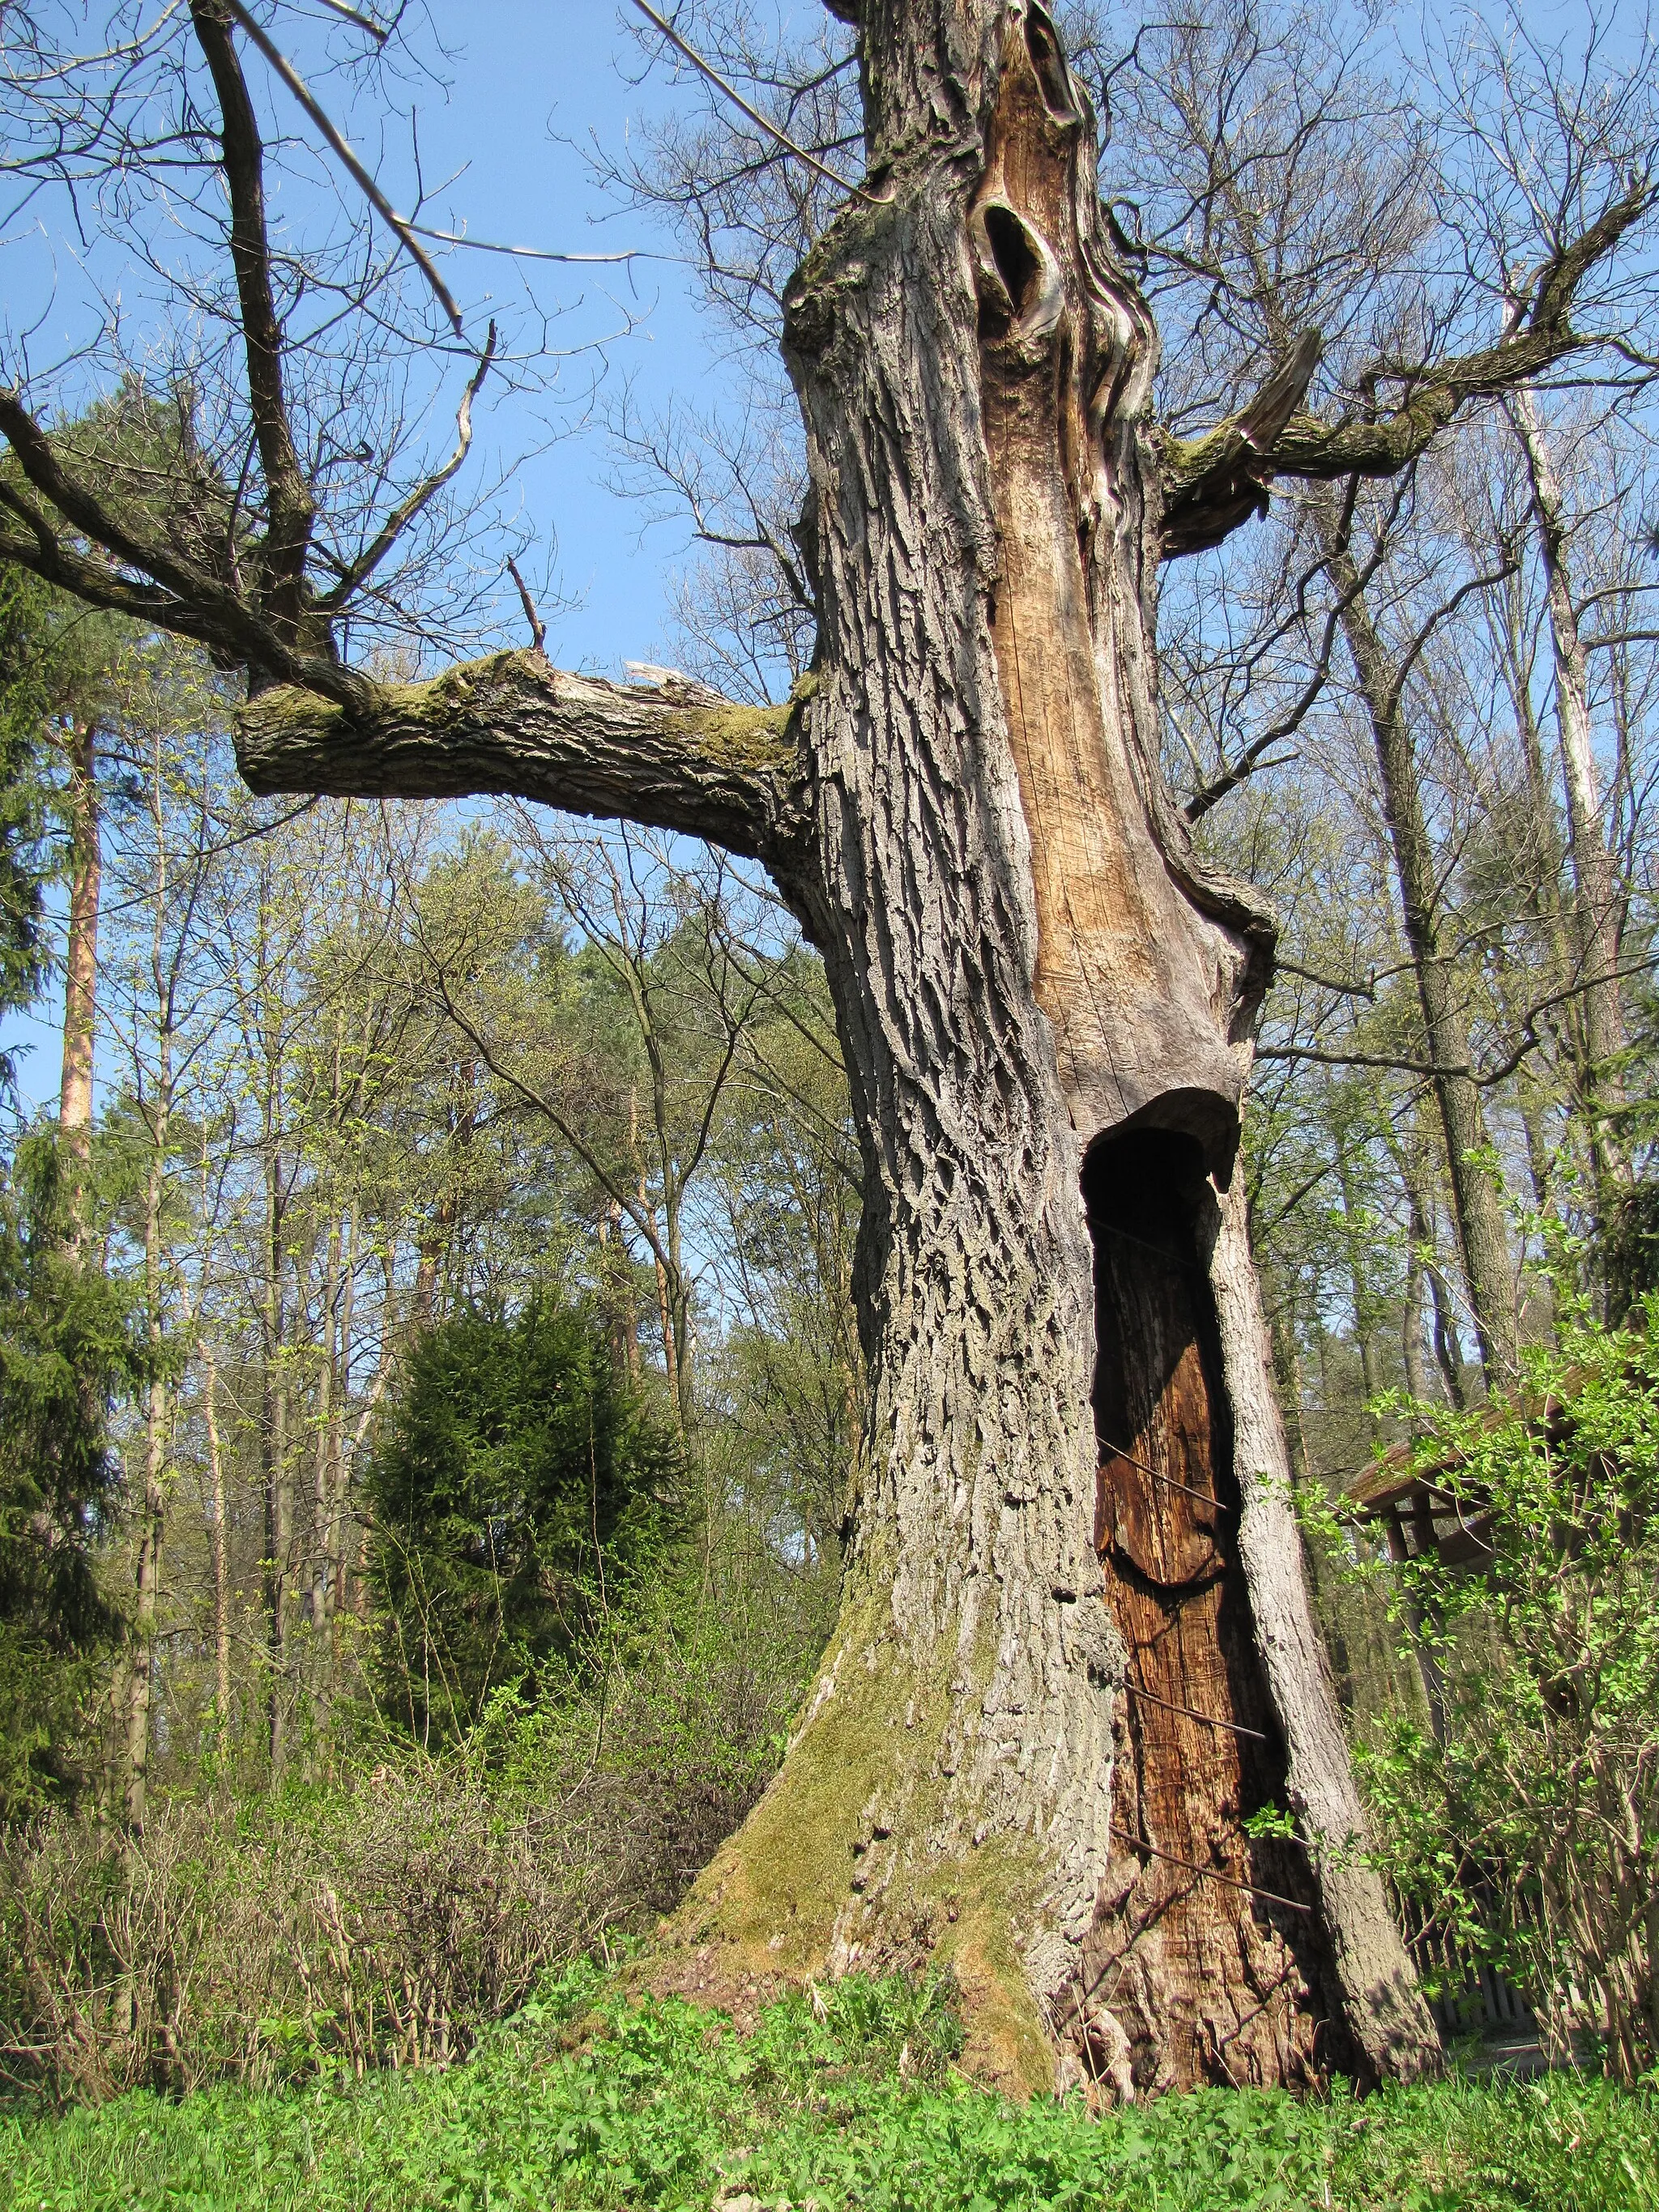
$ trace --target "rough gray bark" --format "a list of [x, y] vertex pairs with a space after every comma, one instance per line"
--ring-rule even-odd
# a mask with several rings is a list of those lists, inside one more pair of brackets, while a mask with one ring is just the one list
[[684, 830], [757, 859], [786, 849], [805, 830], [794, 811], [798, 767], [790, 709], [736, 707], [676, 672], [651, 671], [643, 681], [624, 686], [551, 669], [538, 650], [504, 653], [453, 668], [428, 684], [361, 687], [349, 704], [332, 704], [314, 692], [278, 687], [261, 693], [243, 714], [236, 744], [241, 773], [255, 792], [302, 790], [345, 795], [438, 797], [495, 793], [539, 799], [579, 812]]

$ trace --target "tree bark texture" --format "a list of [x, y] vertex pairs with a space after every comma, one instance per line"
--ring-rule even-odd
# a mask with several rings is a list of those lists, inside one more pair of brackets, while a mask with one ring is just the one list
[[1473, 1066], [1467, 1018], [1458, 1000], [1451, 964], [1440, 948], [1437, 875], [1399, 675], [1371, 617], [1355, 562], [1328, 501], [1316, 501], [1315, 514], [1333, 583], [1343, 599], [1340, 619], [1373, 736], [1407, 944], [1422, 1015], [1446, 1150], [1454, 1213], [1487, 1380], [1496, 1387], [1514, 1377], [1518, 1364], [1515, 1276], [1500, 1192], [1486, 1160], [1488, 1141]]
[[[262, 787], [517, 791], [709, 834], [764, 860], [826, 962], [865, 1158], [855, 1288], [871, 1387], [841, 1616], [779, 1777], [702, 1878], [665, 1940], [659, 1978], [745, 2007], [774, 1983], [807, 1973], [948, 1964], [963, 1987], [975, 2070], [1021, 2091], [1084, 2079], [1108, 2095], [1216, 2081], [1412, 2074], [1438, 2049], [1374, 1871], [1310, 1604], [1234, 1161], [1253, 1023], [1271, 963], [1272, 925], [1245, 890], [1200, 867], [1158, 775], [1153, 629], [1161, 532], [1159, 456], [1148, 412], [1156, 336], [1099, 214], [1093, 119], [1041, 8], [1013, 0], [872, 0], [860, 10], [868, 184], [799, 270], [786, 299], [786, 353], [805, 422], [811, 493], [801, 533], [820, 602], [818, 660], [792, 707], [733, 722], [690, 686], [586, 686], [520, 653], [371, 714], [282, 694], [257, 701], [243, 732], [244, 765]], [[1297, 1840], [1256, 1844], [1241, 1822], [1270, 1802], [1295, 1814]]]

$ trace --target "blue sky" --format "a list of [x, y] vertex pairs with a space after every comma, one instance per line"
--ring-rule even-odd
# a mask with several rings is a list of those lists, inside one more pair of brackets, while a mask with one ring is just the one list
[[[550, 250], [605, 251], [668, 245], [638, 216], [613, 213], [568, 140], [621, 147], [641, 115], [671, 97], [662, 80], [630, 85], [621, 69], [637, 70], [638, 52], [612, 7], [575, 0], [473, 0], [473, 5], [435, 10], [453, 43], [449, 98], [420, 100], [422, 150], [434, 173], [467, 165], [450, 197], [474, 236]], [[624, 659], [649, 659], [664, 643], [664, 573], [685, 544], [683, 534], [660, 526], [645, 532], [641, 506], [606, 489], [608, 449], [600, 425], [567, 417], [558, 442], [517, 471], [517, 487], [531, 522], [557, 535], [560, 583], [579, 605], [550, 621], [549, 652], [558, 663], [615, 671]], [[668, 260], [619, 269], [537, 272], [540, 297], [568, 304], [574, 330], [610, 331], [629, 314], [643, 319], [610, 350], [609, 386], [632, 376], [644, 395], [657, 397], [702, 382], [709, 372], [709, 333], [690, 299], [686, 272]], [[514, 293], [518, 272], [511, 263], [468, 255], [464, 275]], [[510, 411], [493, 427], [510, 451], [514, 426]], [[580, 386], [587, 371], [578, 362], [569, 381]]]

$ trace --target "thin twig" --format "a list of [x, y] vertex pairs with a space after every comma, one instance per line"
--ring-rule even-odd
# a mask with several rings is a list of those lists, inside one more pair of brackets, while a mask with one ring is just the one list
[[1173, 1864], [1200, 1876], [1310, 1915], [1314, 1908], [1305, 1902], [1292, 1899], [1171, 1854], [1140, 1838], [1131, 1836], [1114, 1823], [1111, 1832], [1125, 1845]]
[[411, 226], [396, 212], [349, 143], [311, 91], [305, 80], [239, 0], [223, 0], [227, 10], [287, 87], [375, 210], [410, 253], [445, 311], [458, 337], [464, 336], [464, 322], [459, 310], [432, 259], [422, 246]]
[[343, 573], [338, 582], [316, 605], [325, 611], [343, 605], [380, 564], [406, 529], [439, 490], [456, 475], [468, 455], [473, 434], [471, 411], [495, 357], [497, 328], [492, 318], [477, 368], [464, 392], [458, 410], [456, 444], [445, 464], [416, 488], [393, 511], [369, 547]]
[[1127, 1692], [1175, 1713], [1185, 1716], [1208, 1726], [1265, 1742], [1271, 1741], [1266, 1733], [1218, 1717], [1204, 1714], [1188, 1707], [1163, 1698], [1131, 1681], [1126, 1680], [1123, 1686]]
[[793, 140], [744, 99], [733, 85], [689, 44], [673, 27], [646, 0], [634, 0], [634, 3], [685, 59], [719, 89], [752, 122], [787, 150], [830, 183], [872, 205], [890, 204], [891, 194], [884, 198], [873, 195], [840, 174]]
[[364, 32], [383, 47], [392, 35], [389, 29], [377, 23], [347, 3], [347, 0], [322, 0], [322, 3], [337, 15]]
[[1225, 1510], [1223, 1501], [1212, 1495], [1200, 1492], [1103, 1438], [1101, 1448], [1148, 1475], [1152, 1480], [1161, 1482], [1201, 1503]]
[[414, 234], [454, 246], [521, 258], [568, 264], [618, 264], [641, 258], [657, 261], [674, 261], [681, 258], [642, 249], [627, 249], [611, 252], [576, 252], [532, 248], [483, 240], [411, 222], [406, 226]]

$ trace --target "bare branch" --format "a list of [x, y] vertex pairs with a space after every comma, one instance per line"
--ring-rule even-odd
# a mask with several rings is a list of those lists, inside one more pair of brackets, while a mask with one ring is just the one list
[[[191, 0], [191, 21], [219, 100], [223, 170], [231, 210], [230, 249], [237, 288], [254, 427], [270, 505], [263, 564], [273, 611], [281, 623], [296, 629], [301, 613], [305, 569], [315, 517], [314, 501], [293, 437], [284, 388], [284, 334], [275, 301], [264, 197], [264, 150], [247, 85], [220, 0]], [[241, 19], [235, 0], [222, 0]]]
[[441, 488], [453, 478], [465, 461], [472, 441], [471, 409], [493, 361], [496, 344], [496, 326], [493, 319], [474, 373], [465, 390], [457, 415], [457, 443], [446, 462], [414, 489], [394, 509], [367, 550], [345, 569], [336, 584], [314, 603], [319, 612], [326, 613], [338, 609], [380, 563], [410, 524]]
[[1303, 332], [1284, 362], [1242, 410], [1203, 439], [1188, 446], [1169, 441], [1165, 454], [1164, 556], [1176, 557], [1214, 545], [1250, 516], [1266, 513], [1268, 455], [1304, 396], [1321, 354], [1322, 341], [1318, 331]]
[[1407, 379], [1407, 393], [1399, 408], [1375, 421], [1346, 420], [1328, 425], [1306, 416], [1291, 419], [1267, 457], [1272, 472], [1329, 481], [1353, 472], [1366, 476], [1392, 476], [1417, 459], [1457, 411], [1472, 400], [1499, 396], [1539, 375], [1559, 361], [1598, 343], [1593, 334], [1579, 333], [1569, 319], [1576, 293], [1589, 269], [1612, 252], [1630, 229], [1659, 206], [1659, 187], [1644, 176], [1607, 207], [1594, 224], [1547, 263], [1536, 276], [1527, 312], [1497, 345], [1440, 364]]
[[[465, 336], [463, 316], [440, 273], [410, 224], [392, 207], [368, 171], [300, 75], [239, 0], [217, 0], [243, 30], [305, 112], [370, 204], [405, 247], [444, 310], [457, 337]], [[192, 11], [199, 19], [205, 12], [206, 0], [196, 0]]]
[[539, 617], [534, 600], [514, 559], [509, 558], [507, 566], [518, 591], [524, 612], [532, 634], [532, 649], [539, 653], [544, 649], [545, 627]]
[[1659, 205], [1659, 185], [1645, 174], [1634, 180], [1582, 234], [1550, 258], [1534, 276], [1528, 297], [1498, 343], [1489, 348], [1409, 371], [1381, 365], [1359, 380], [1362, 391], [1392, 383], [1406, 387], [1399, 404], [1388, 410], [1329, 422], [1295, 411], [1313, 370], [1318, 341], [1307, 333], [1249, 407], [1202, 438], [1188, 441], [1166, 438], [1164, 453], [1166, 558], [1214, 546], [1251, 515], [1264, 513], [1272, 480], [1283, 475], [1328, 482], [1352, 476], [1389, 477], [1410, 466], [1462, 407], [1480, 398], [1498, 397], [1539, 376], [1554, 364], [1600, 342], [1572, 326], [1571, 311], [1585, 275]]
[[870, 205], [887, 205], [892, 195], [876, 196], [843, 177], [798, 143], [751, 105], [721, 73], [698, 53], [647, 0], [633, 0], [633, 3], [687, 61], [714, 85], [750, 121], [791, 155], [827, 181]]
[[322, 0], [322, 3], [336, 15], [362, 31], [383, 46], [391, 36], [390, 31], [349, 5], [346, 0]]

